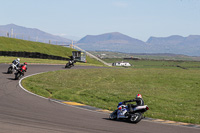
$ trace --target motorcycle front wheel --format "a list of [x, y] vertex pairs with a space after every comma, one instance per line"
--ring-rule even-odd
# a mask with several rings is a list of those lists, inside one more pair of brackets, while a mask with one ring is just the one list
[[131, 114], [129, 120], [131, 121], [129, 122], [136, 123], [140, 122], [142, 118], [142, 114], [140, 113], [133, 113], [135, 114]]
[[16, 80], [20, 79], [21, 75], [21, 73], [17, 72], [19, 73], [15, 73], [15, 78]]
[[114, 120], [118, 119], [117, 118], [117, 110], [114, 111], [110, 114], [109, 119]]
[[67, 63], [65, 67], [66, 68], [71, 68], [71, 66]]

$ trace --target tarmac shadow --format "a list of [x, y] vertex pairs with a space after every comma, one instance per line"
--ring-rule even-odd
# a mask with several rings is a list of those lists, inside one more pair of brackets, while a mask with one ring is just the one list
[[2, 72], [2, 74], [10, 74], [12, 73]]
[[14, 78], [8, 78], [6, 79], [13, 80], [17, 80]]
[[118, 120], [112, 120], [108, 118], [102, 118], [102, 119], [115, 122], [122, 122], [131, 124], [135, 124], [137, 123], [132, 123], [127, 120], [120, 119]]

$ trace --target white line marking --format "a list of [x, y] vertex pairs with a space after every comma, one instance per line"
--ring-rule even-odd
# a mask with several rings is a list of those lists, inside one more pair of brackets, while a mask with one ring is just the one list
[[26, 78], [32, 76], [43, 73], [46, 73], [44, 72], [39, 72], [41, 73], [37, 73], [26, 76], [19, 80], [19, 85], [22, 89], [28, 93], [36, 96], [41, 98], [49, 100], [48, 99], [48, 98], [41, 96], [31, 92], [26, 89], [21, 85], [21, 81]]
[[54, 100], [41, 96], [31, 92], [24, 88], [21, 84], [22, 80], [31, 76], [33, 76], [39, 74], [46, 73], [44, 72], [39, 72], [41, 73], [37, 73], [26, 76], [19, 80], [19, 85], [23, 90], [32, 95], [39, 97], [43, 99], [50, 100], [56, 103], [62, 104], [63, 105], [72, 107], [82, 109], [82, 110], [86, 110], [92, 112], [103, 114], [108, 114], [104, 112], [99, 112], [94, 110], [90, 110], [85, 108], [82, 108], [77, 106], [69, 105], [65, 103], [64, 103]]

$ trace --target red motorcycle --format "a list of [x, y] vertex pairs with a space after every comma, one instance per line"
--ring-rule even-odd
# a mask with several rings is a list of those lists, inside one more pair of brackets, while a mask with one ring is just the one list
[[25, 71], [26, 73], [27, 67], [27, 63], [25, 62], [23, 66], [22, 64], [19, 68], [18, 70], [17, 68], [17, 72], [15, 74], [15, 78], [16, 80], [21, 79], [24, 75]]

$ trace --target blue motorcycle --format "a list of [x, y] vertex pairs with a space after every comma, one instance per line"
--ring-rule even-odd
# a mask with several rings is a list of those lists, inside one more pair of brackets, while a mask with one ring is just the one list
[[124, 104], [121, 102], [120, 102], [117, 107], [119, 108], [117, 109], [110, 114], [109, 119], [114, 120], [120, 120], [118, 119], [128, 120], [133, 123], [136, 123], [140, 122], [143, 117], [144, 112], [145, 112], [150, 109], [149, 108], [147, 105], [141, 106], [131, 106], [133, 111], [131, 113], [129, 110], [128, 106]]

